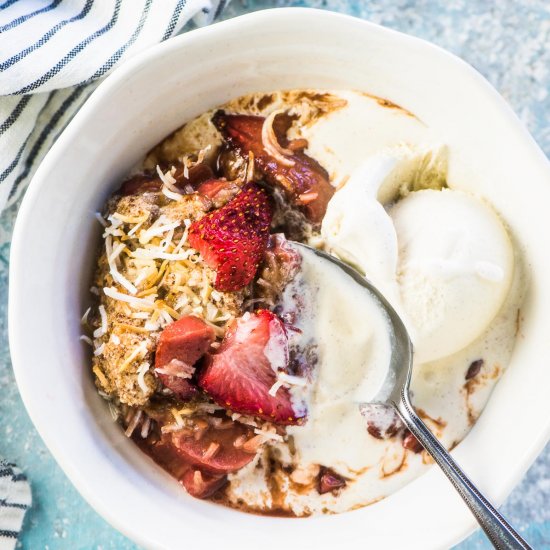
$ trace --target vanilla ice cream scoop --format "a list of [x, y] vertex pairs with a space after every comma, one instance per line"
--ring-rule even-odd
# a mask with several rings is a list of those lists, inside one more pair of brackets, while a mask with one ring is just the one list
[[386, 295], [397, 296], [397, 291], [395, 279], [398, 253], [397, 238], [393, 223], [382, 205], [377, 199], [377, 193], [382, 184], [395, 169], [398, 162], [396, 158], [388, 156], [372, 156], [351, 177], [342, 189], [338, 190], [330, 201], [322, 224], [321, 233], [329, 250], [344, 261], [355, 267], [380, 288]]
[[401, 302], [415, 348], [415, 360], [422, 362], [432, 361], [458, 352], [482, 334], [497, 314], [506, 298], [512, 281], [514, 261], [513, 248], [508, 233], [494, 210], [482, 200], [459, 191], [445, 189], [441, 191], [429, 190], [415, 192], [397, 203], [390, 211], [399, 243], [398, 278]]
[[322, 225], [321, 234], [329, 251], [360, 271], [381, 290], [394, 307], [399, 308], [398, 291], [396, 277], [398, 250], [397, 236], [391, 219], [383, 205], [396, 199], [400, 194], [427, 187], [439, 187], [445, 183], [447, 160], [445, 147], [418, 146], [412, 147], [402, 144], [381, 151], [365, 160], [353, 173], [345, 185], [337, 191], [329, 203]]

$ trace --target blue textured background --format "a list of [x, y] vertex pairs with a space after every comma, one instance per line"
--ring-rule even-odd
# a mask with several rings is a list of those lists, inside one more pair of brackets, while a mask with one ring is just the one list
[[[530, 130], [547, 155], [550, 155], [550, 5], [548, 0], [383, 0], [362, 1], [342, 0], [233, 0], [222, 17], [227, 18], [251, 11], [278, 6], [308, 6], [334, 10], [357, 16], [430, 40], [459, 55], [479, 70], [506, 98]], [[29, 477], [32, 484], [34, 503], [27, 516], [19, 548], [74, 550], [138, 549], [135, 545], [110, 527], [83, 501], [54, 461], [31, 424], [16, 389], [8, 352], [6, 309], [7, 301], [9, 244], [16, 208], [12, 208], [0, 216], [0, 453], [19, 464]], [[550, 446], [545, 450], [507, 501], [502, 510], [535, 548], [550, 548]], [[456, 548], [463, 550], [491, 547], [482, 535], [478, 532]]]

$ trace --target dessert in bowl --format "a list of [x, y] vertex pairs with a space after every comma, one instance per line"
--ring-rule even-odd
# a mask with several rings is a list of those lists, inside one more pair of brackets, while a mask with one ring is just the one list
[[[117, 72], [97, 91], [56, 144], [38, 172], [21, 209], [13, 240], [10, 297], [10, 344], [19, 388], [35, 425], [69, 477], [93, 506], [118, 528], [145, 546], [163, 548], [177, 546], [184, 522], [186, 539], [243, 548], [243, 541], [262, 537], [267, 547], [295, 544], [332, 545], [355, 541], [360, 537], [387, 547], [437, 548], [453, 544], [473, 528], [473, 520], [439, 473], [422, 464], [423, 454], [407, 451], [411, 477], [424, 468], [427, 473], [406, 484], [406, 468], [387, 478], [387, 498], [349, 513], [318, 514], [301, 521], [242, 513], [191, 497], [128, 439], [111, 417], [90, 376], [90, 357], [80, 340], [79, 316], [89, 305], [90, 274], [94, 271], [100, 226], [89, 221], [153, 147], [181, 125], [244, 94], [276, 90], [319, 89], [342, 93], [356, 89], [388, 100], [415, 115], [410, 121], [419, 133], [397, 136], [392, 128], [378, 128], [374, 146], [351, 139], [349, 156], [341, 149], [338, 156], [351, 176], [364, 161], [374, 162], [382, 174], [387, 150], [403, 161], [397, 142], [447, 149], [446, 183], [452, 192], [464, 193], [483, 211], [496, 212], [519, 262], [502, 306], [510, 305], [516, 289], [526, 290], [513, 354], [501, 359], [507, 367], [470, 434], [453, 450], [459, 461], [495, 502], [501, 502], [547, 440], [549, 425], [543, 390], [548, 376], [543, 357], [549, 296], [544, 283], [550, 272], [544, 249], [544, 203], [548, 195], [548, 163], [501, 98], [473, 71], [457, 59], [425, 43], [351, 18], [307, 10], [283, 10], [256, 14], [193, 33], [150, 51]], [[462, 387], [471, 364], [482, 358], [485, 363], [471, 380], [488, 379], [472, 400], [474, 417], [482, 408], [492, 385], [490, 368], [497, 359], [482, 351], [457, 361], [455, 391]], [[307, 153], [330, 174], [339, 170], [338, 162], [314, 148], [325, 143], [321, 121], [308, 139]], [[415, 384], [415, 400], [437, 401], [437, 387], [447, 369], [434, 369]], [[329, 244], [333, 233], [328, 225], [323, 238], [333, 251], [363, 270], [358, 252], [349, 241]], [[378, 439], [367, 432], [369, 444], [403, 453], [403, 433], [392, 439]], [[451, 421], [440, 412], [460, 440], [470, 428], [466, 413]], [[330, 491], [318, 496], [347, 509], [350, 484], [335, 496]], [[515, 286], [514, 279], [526, 271], [529, 281]], [[36, 345], [28, 346], [29, 332], [37, 338]], [[414, 310], [414, 304], [403, 304], [403, 313]], [[477, 312], [489, 316], [490, 304]], [[229, 475], [242, 477], [247, 467]], [[462, 394], [456, 411], [464, 411]], [[517, 191], [519, 181], [529, 193]], [[456, 288], [445, 288], [451, 299]], [[414, 191], [406, 199], [429, 191]], [[380, 106], [385, 117], [392, 109]], [[425, 406], [438, 411], [437, 402]], [[319, 43], [328, 45], [319, 55]], [[163, 86], [149, 85], [162, 79]], [[171, 169], [162, 165], [163, 176]]]
[[[353, 264], [382, 290], [407, 323], [415, 349], [414, 405], [448, 447], [456, 445], [473, 425], [508, 362], [516, 339], [524, 289], [521, 263], [504, 222], [484, 198], [452, 188], [447, 181], [447, 150], [411, 112], [364, 92], [308, 89], [246, 95], [194, 118], [155, 147], [108, 201], [98, 218], [104, 230], [92, 292], [96, 298], [84, 317], [94, 355], [91, 364], [97, 387], [127, 435], [196, 497], [207, 498], [248, 511], [302, 516], [351, 510], [380, 500], [423, 472], [432, 461], [390, 408], [371, 402], [386, 382], [392, 349], [388, 320], [373, 298], [334, 266], [326, 266], [312, 251], [296, 246], [296, 240], [326, 250]], [[376, 130], [384, 127], [384, 140]]]

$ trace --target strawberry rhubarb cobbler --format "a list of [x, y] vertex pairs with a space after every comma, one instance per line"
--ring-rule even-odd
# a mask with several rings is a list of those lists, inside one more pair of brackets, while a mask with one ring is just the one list
[[183, 485], [188, 494], [252, 512], [303, 516], [347, 511], [377, 501], [424, 472], [431, 460], [391, 411], [369, 403], [385, 381], [392, 345], [383, 311], [340, 270], [328, 267], [310, 250], [295, 242], [322, 248], [348, 262], [373, 281], [401, 314], [416, 348], [412, 392], [415, 408], [446, 447], [457, 445], [476, 420], [509, 359], [521, 322], [522, 270], [508, 228], [485, 198], [463, 190], [452, 169], [452, 155], [433, 131], [407, 111], [383, 99], [352, 91], [297, 90], [241, 97], [193, 119], [154, 148], [111, 197], [98, 217], [104, 229], [92, 290], [94, 302], [82, 319], [88, 333], [81, 337], [93, 346], [92, 370], [98, 390], [128, 438]]

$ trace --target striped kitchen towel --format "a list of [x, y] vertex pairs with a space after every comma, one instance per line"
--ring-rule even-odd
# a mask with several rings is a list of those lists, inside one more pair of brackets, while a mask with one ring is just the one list
[[210, 22], [223, 10], [224, 0], [0, 0], [0, 210], [20, 197], [42, 158], [65, 126], [91, 93], [100, 79], [121, 62], [152, 45], [176, 35], [191, 18], [199, 25]]
[[22, 524], [25, 512], [31, 504], [31, 493], [26, 477], [13, 465], [0, 460], [0, 550], [11, 550], [15, 547]]
[[[0, 209], [17, 202], [43, 157], [71, 118], [92, 92], [100, 79], [125, 60], [152, 45], [175, 36], [192, 17], [197, 25], [211, 22], [223, 8], [226, 0], [0, 0]], [[31, 502], [31, 492], [25, 477], [15, 466], [0, 460], [0, 550], [12, 550], [15, 546], [25, 512]]]

